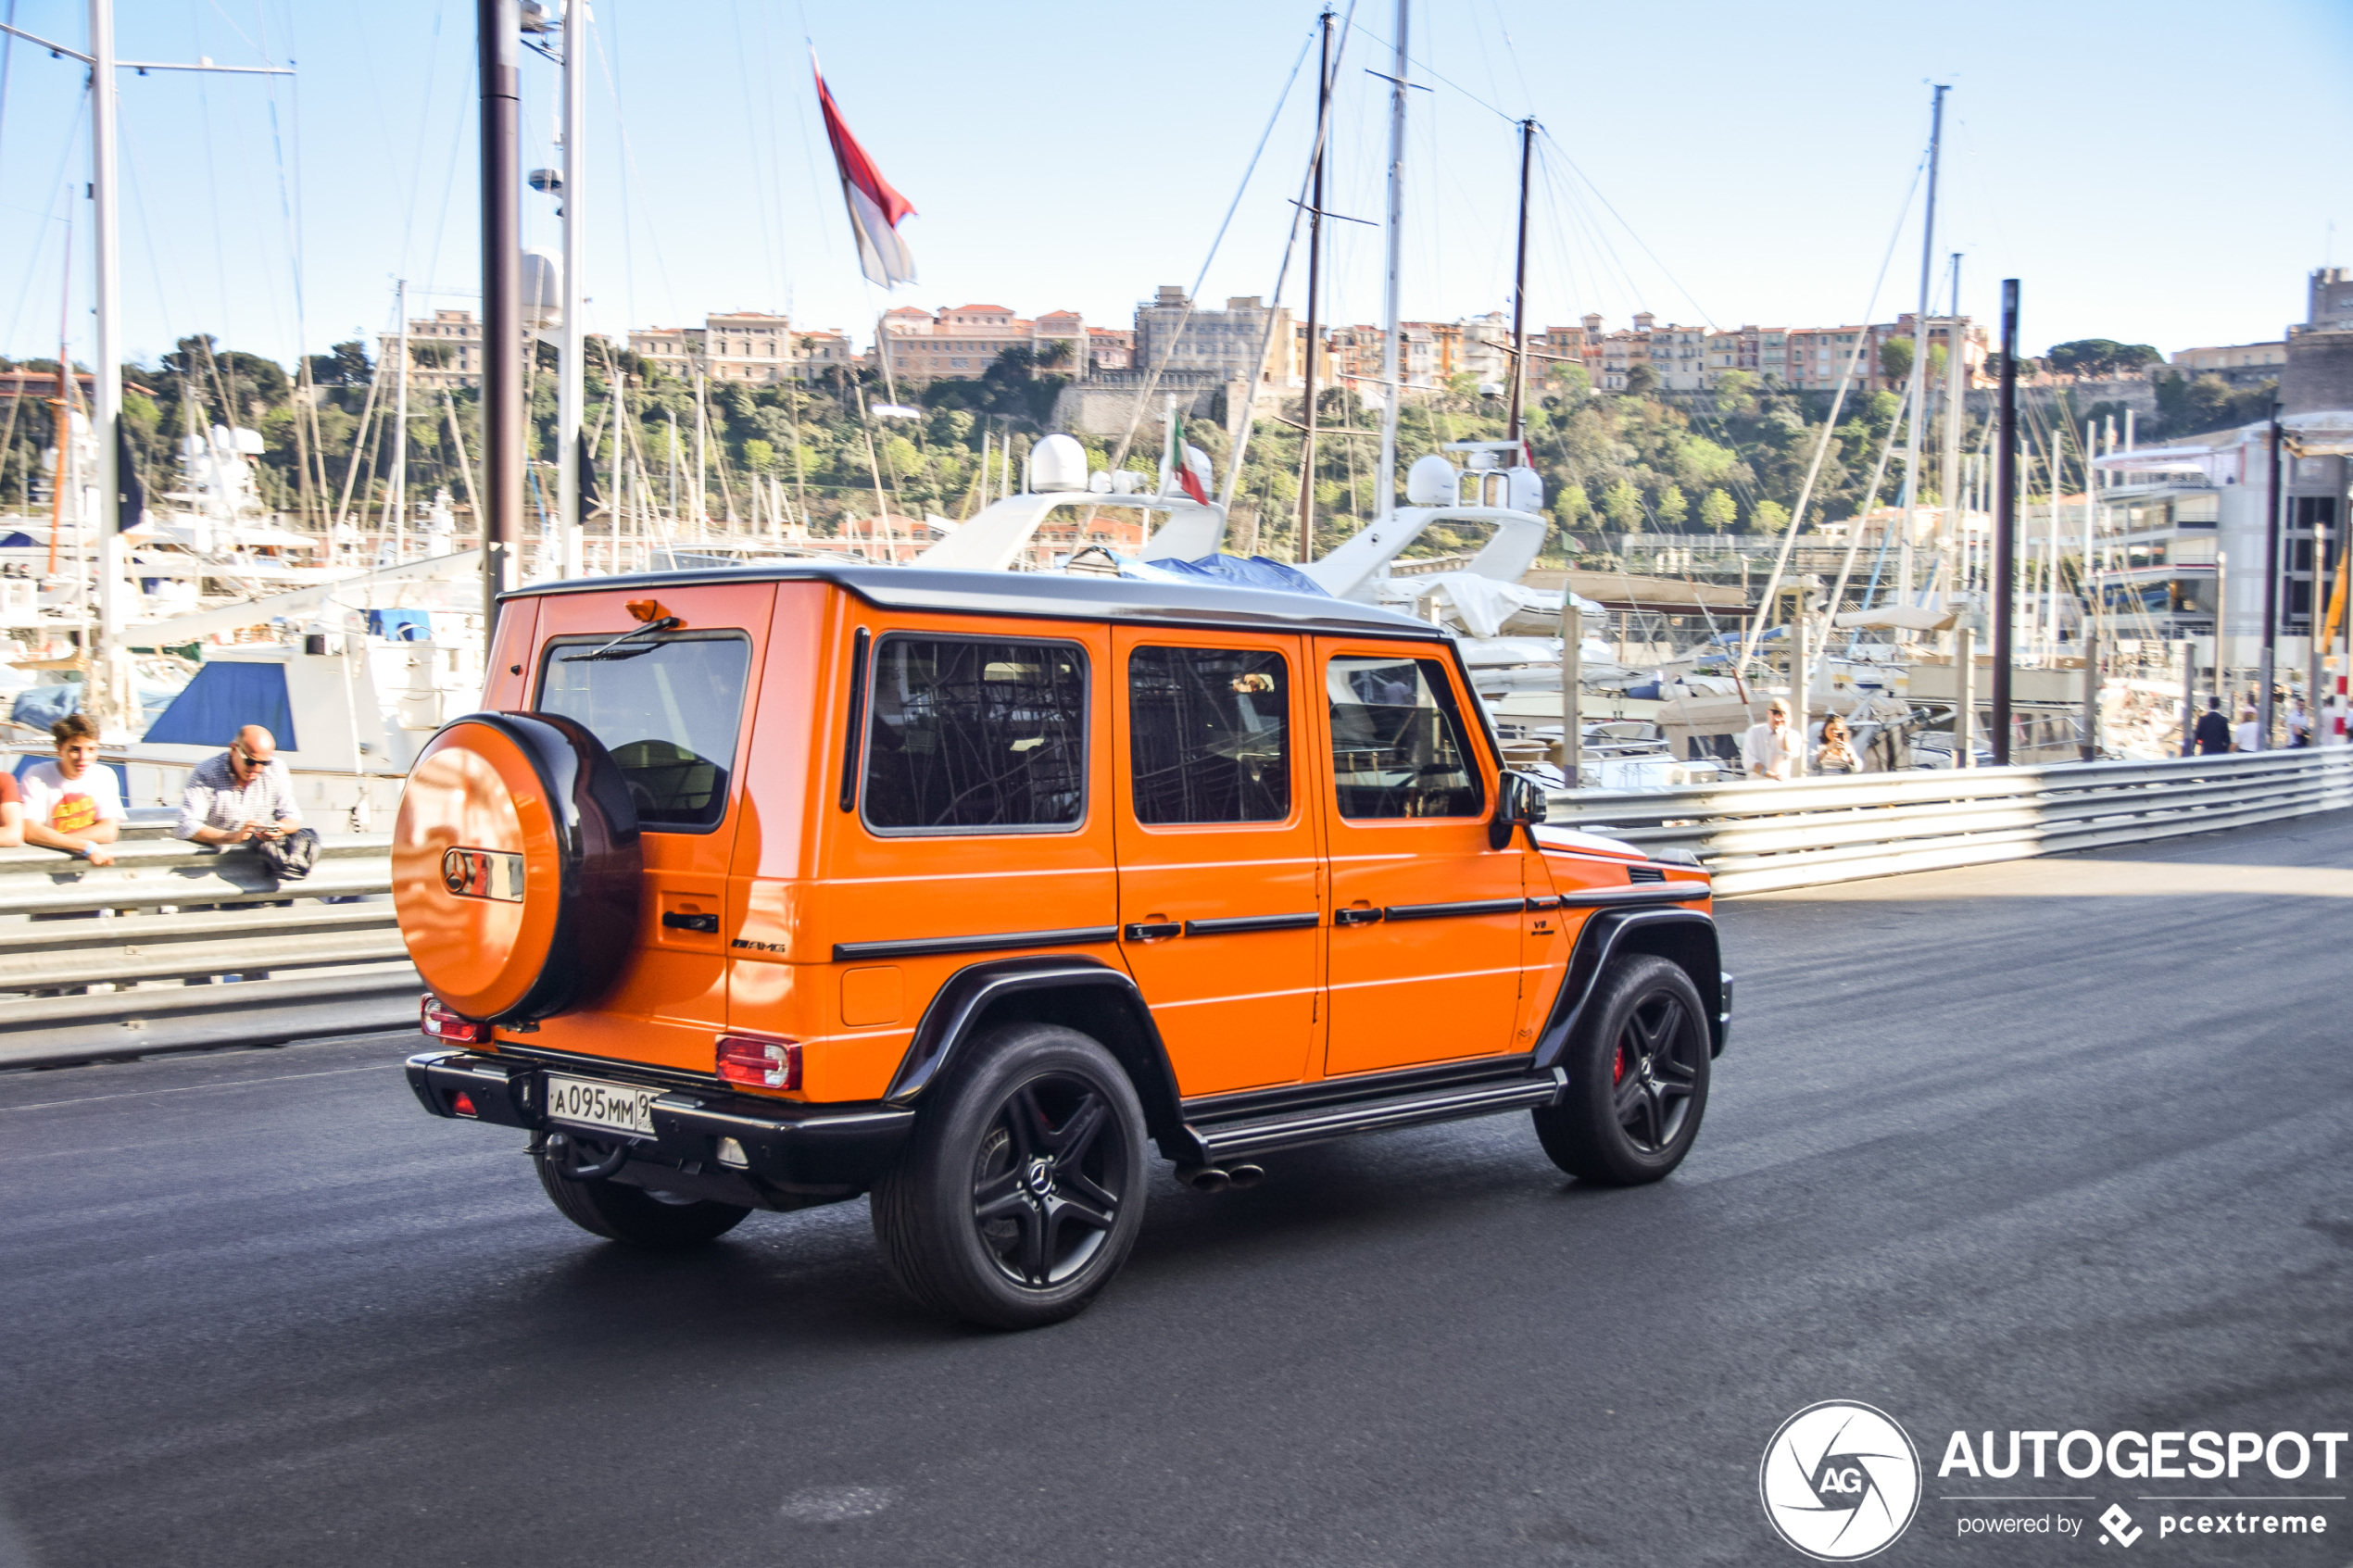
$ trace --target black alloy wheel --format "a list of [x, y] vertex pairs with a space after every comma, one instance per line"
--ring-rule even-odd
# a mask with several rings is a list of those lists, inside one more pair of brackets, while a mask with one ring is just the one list
[[1122, 1136], [1106, 1097], [1080, 1076], [1049, 1073], [1024, 1083], [1008, 1096], [980, 1147], [973, 1186], [973, 1216], [984, 1245], [1008, 1277], [1032, 1289], [1062, 1283], [1081, 1271], [1114, 1231], [1121, 1203]]
[[1637, 954], [1618, 958], [1604, 972], [1563, 1061], [1570, 1079], [1561, 1102], [1532, 1112], [1541, 1143], [1557, 1166], [1575, 1176], [1605, 1185], [1630, 1185], [1659, 1180], [1679, 1166], [1696, 1138], [1708, 1095], [1713, 1044], [1703, 1000], [1687, 972], [1665, 958]]
[[906, 1292], [935, 1311], [988, 1326], [1017, 1329], [1054, 1323], [1083, 1310], [1123, 1263], [1140, 1226], [1145, 1190], [1145, 1126], [1135, 1089], [1115, 1060], [1094, 1039], [1061, 1026], [1028, 1022], [999, 1029], [966, 1047], [943, 1079], [927, 1088], [914, 1136], [872, 1195], [873, 1222], [888, 1268]]

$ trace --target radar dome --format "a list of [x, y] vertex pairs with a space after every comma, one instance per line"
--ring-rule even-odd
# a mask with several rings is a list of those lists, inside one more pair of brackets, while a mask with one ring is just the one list
[[1458, 470], [1444, 457], [1430, 453], [1415, 462], [1408, 472], [1406, 488], [1408, 501], [1416, 506], [1444, 506], [1453, 504], [1455, 498]]
[[1034, 493], [1085, 491], [1088, 487], [1088, 458], [1084, 447], [1071, 435], [1058, 433], [1046, 436], [1034, 446], [1029, 456], [1029, 490]]

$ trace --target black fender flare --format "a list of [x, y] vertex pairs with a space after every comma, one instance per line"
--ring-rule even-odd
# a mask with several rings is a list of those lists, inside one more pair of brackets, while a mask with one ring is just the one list
[[1027, 956], [981, 961], [957, 971], [937, 990], [922, 1014], [904, 1057], [882, 1099], [887, 1106], [914, 1107], [990, 1020], [1010, 1010], [1022, 1019], [1063, 1023], [1088, 1034], [1112, 1052], [1127, 1073], [1145, 1111], [1147, 1127], [1165, 1157], [1183, 1162], [1202, 1162], [1198, 1141], [1184, 1122], [1176, 1079], [1148, 1003], [1129, 973], [1090, 958], [1068, 954]]
[[1713, 916], [1699, 910], [1681, 908], [1598, 909], [1581, 927], [1560, 988], [1537, 1043], [1533, 1066], [1539, 1072], [1559, 1065], [1604, 970], [1621, 953], [1642, 951], [1659, 953], [1684, 967], [1707, 1007], [1712, 1055], [1721, 1055], [1728, 1034], [1726, 977], [1720, 967], [1720, 946]]

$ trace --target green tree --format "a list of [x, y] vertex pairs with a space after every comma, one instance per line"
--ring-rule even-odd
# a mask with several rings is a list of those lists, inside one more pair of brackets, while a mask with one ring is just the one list
[[1766, 534], [1777, 533], [1787, 528], [1791, 514], [1788, 508], [1776, 500], [1765, 499], [1757, 502], [1751, 511], [1751, 524], [1755, 532]]
[[1731, 525], [1737, 515], [1736, 506], [1728, 492], [1721, 488], [1710, 489], [1703, 497], [1698, 508], [1698, 520], [1702, 527], [1711, 533], [1721, 533]]
[[2055, 345], [2046, 352], [2045, 360], [2055, 371], [2094, 379], [2112, 377], [2132, 372], [2152, 362], [2161, 362], [2163, 357], [2149, 344], [2128, 345], [2106, 338], [2089, 338]]
[[1642, 531], [1643, 515], [1640, 494], [1632, 483], [1622, 478], [1613, 483], [1604, 494], [1603, 510], [1610, 523], [1621, 533], [1635, 533]]
[[1914, 358], [1914, 341], [1909, 338], [1889, 338], [1881, 343], [1879, 354], [1881, 378], [1891, 381], [1907, 381], [1911, 373]]
[[772, 443], [764, 439], [753, 438], [743, 442], [743, 455], [745, 466], [756, 473], [765, 473], [774, 467], [777, 449]]
[[1634, 365], [1627, 371], [1625, 391], [1627, 395], [1633, 397], [1649, 397], [1656, 392], [1659, 383], [1657, 371], [1647, 363]]
[[1669, 483], [1656, 497], [1655, 508], [1657, 519], [1664, 532], [1679, 532], [1688, 514], [1688, 502], [1680, 485]]

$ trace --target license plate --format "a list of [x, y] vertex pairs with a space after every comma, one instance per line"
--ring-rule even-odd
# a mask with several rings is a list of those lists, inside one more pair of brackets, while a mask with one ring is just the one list
[[663, 1090], [581, 1079], [549, 1073], [545, 1081], [548, 1119], [576, 1124], [653, 1136], [655, 1132], [650, 1114], [650, 1104]]

